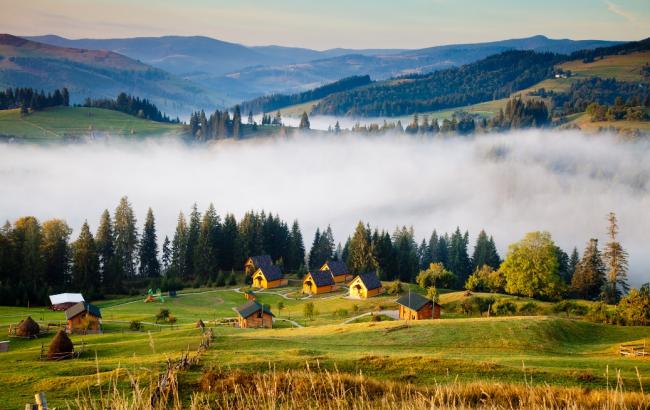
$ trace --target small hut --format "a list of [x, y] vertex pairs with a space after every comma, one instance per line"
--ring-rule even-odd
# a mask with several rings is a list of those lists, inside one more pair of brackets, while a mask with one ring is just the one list
[[40, 328], [38, 324], [29, 316], [20, 322], [17, 326], [15, 330], [16, 336], [27, 338], [37, 338], [40, 333]]
[[100, 309], [96, 306], [86, 302], [80, 302], [65, 311], [67, 322], [67, 331], [70, 333], [101, 333], [102, 318]]
[[354, 277], [349, 272], [346, 264], [342, 261], [326, 261], [320, 269], [320, 271], [329, 271], [331, 274], [335, 282], [338, 283], [346, 282], [352, 279]]
[[400, 319], [412, 320], [439, 319], [440, 317], [441, 306], [429, 299], [419, 294], [410, 292], [403, 295], [396, 301], [399, 306], [399, 315]]
[[64, 330], [59, 330], [55, 336], [50, 344], [48, 351], [48, 359], [53, 360], [59, 360], [71, 358], [73, 355], [74, 349], [74, 345]]
[[336, 287], [333, 277], [329, 271], [316, 271], [307, 273], [303, 281], [303, 293], [315, 295], [334, 291]]
[[236, 308], [238, 315], [238, 326], [241, 328], [272, 328], [273, 318], [274, 316], [268, 308], [256, 301], [249, 301], [244, 304]]
[[251, 275], [255, 273], [259, 268], [266, 267], [273, 265], [272, 259], [271, 259], [270, 255], [260, 255], [256, 256], [249, 257], [246, 261], [244, 265], [244, 271], [247, 275]]
[[385, 290], [375, 272], [370, 272], [368, 273], [360, 274], [349, 284], [349, 291], [350, 297], [362, 299], [366, 299], [370, 297], [376, 296], [385, 292]]
[[288, 280], [283, 274], [281, 270], [278, 266], [274, 265], [269, 265], [271, 266], [262, 267], [257, 270], [253, 275], [253, 281], [252, 285], [253, 287], [269, 289], [288, 285]]
[[244, 292], [244, 296], [246, 300], [256, 300], [256, 296], [253, 290], [247, 290]]

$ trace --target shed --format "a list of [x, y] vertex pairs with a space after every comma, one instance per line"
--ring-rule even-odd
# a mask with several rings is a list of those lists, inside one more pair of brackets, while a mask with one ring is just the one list
[[303, 292], [310, 294], [318, 294], [330, 292], [334, 291], [336, 287], [334, 279], [330, 271], [321, 271], [308, 272], [303, 281]]
[[412, 320], [435, 319], [440, 319], [440, 314], [441, 306], [429, 299], [419, 294], [410, 292], [403, 295], [396, 301], [399, 306], [399, 315], [400, 319]]
[[254, 291], [250, 290], [246, 290], [245, 292], [244, 290], [244, 296], [246, 300], [254, 300], [256, 299], [256, 295]]
[[283, 274], [281, 270], [278, 266], [274, 265], [268, 265], [270, 266], [260, 267], [253, 275], [253, 280], [252, 285], [253, 287], [269, 289], [288, 285], [288, 280]]
[[268, 307], [266, 307], [254, 300], [251, 300], [236, 308], [238, 315], [238, 324], [240, 328], [272, 328], [273, 318], [274, 316]]
[[80, 302], [85, 302], [83, 295], [79, 293], [62, 293], [49, 296], [51, 303], [50, 309], [57, 311], [62, 311], [67, 309]]
[[336, 283], [341, 283], [346, 282], [352, 279], [354, 277], [349, 272], [346, 264], [342, 261], [338, 261], [332, 260], [324, 263], [320, 270], [323, 271], [327, 271], [331, 272], [332, 277]]
[[101, 333], [101, 318], [102, 318], [100, 309], [96, 306], [86, 302], [80, 302], [65, 311], [67, 323], [67, 333]]
[[271, 259], [270, 255], [259, 255], [257, 256], [252, 256], [247, 259], [244, 265], [244, 270], [245, 274], [250, 275], [254, 274], [259, 268], [264, 267], [268, 267], [273, 265], [272, 259]]
[[349, 290], [350, 296], [355, 298], [364, 299], [371, 297], [376, 296], [385, 292], [385, 290], [375, 272], [370, 272], [368, 273], [360, 274], [355, 278], [352, 281], [349, 286]]

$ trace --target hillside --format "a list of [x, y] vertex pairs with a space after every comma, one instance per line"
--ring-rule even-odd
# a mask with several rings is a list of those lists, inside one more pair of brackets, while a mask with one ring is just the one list
[[176, 77], [166, 72], [114, 52], [58, 47], [35, 42], [4, 34], [0, 36], [0, 87], [30, 87], [47, 91], [67, 86], [71, 94], [71, 103], [78, 103], [87, 97], [96, 98], [114, 98], [120, 91], [152, 100], [162, 111], [173, 117], [180, 115], [197, 107], [221, 105], [225, 102], [215, 93], [207, 91], [193, 83]]
[[183, 132], [181, 126], [150, 121], [142, 119], [115, 111], [96, 108], [66, 107], [55, 107], [32, 113], [22, 117], [18, 109], [10, 110], [0, 110], [0, 137], [5, 139], [15, 137], [21, 139], [40, 141], [58, 141], [71, 139], [101, 137], [105, 136], [130, 137], [137, 138], [150, 136], [179, 135]]

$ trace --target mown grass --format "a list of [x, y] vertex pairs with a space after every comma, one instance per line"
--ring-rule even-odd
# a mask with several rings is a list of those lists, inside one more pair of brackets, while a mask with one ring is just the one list
[[585, 63], [579, 60], [567, 62], [559, 66], [565, 70], [570, 70], [575, 77], [583, 79], [589, 77], [613, 78], [623, 81], [642, 81], [641, 68], [650, 61], [650, 52], [640, 52], [631, 54], [606, 56], [605, 58], [596, 60], [590, 63]]
[[137, 138], [142, 137], [166, 134], [177, 134], [181, 132], [180, 125], [160, 123], [139, 118], [115, 111], [96, 108], [68, 107], [54, 107], [34, 112], [22, 117], [18, 109], [10, 110], [0, 110], [0, 134], [33, 140], [60, 140], [73, 137], [87, 137], [108, 135]]

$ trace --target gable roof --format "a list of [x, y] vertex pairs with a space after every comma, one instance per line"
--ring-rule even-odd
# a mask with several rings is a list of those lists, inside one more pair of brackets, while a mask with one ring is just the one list
[[274, 265], [271, 265], [267, 266], [263, 266], [259, 267], [259, 269], [262, 273], [267, 281], [273, 281], [283, 279], [284, 277], [281, 270], [278, 266]]
[[256, 256], [253, 256], [249, 258], [252, 262], [255, 267], [259, 268], [273, 265], [272, 259], [271, 259], [270, 255], [260, 255]]
[[408, 308], [412, 310], [418, 311], [424, 307], [428, 303], [432, 302], [431, 300], [417, 293], [406, 293], [400, 297], [397, 301], [397, 303]]
[[318, 287], [332, 285], [334, 285], [334, 280], [332, 274], [328, 270], [324, 271], [318, 271], [310, 272], [309, 274], [316, 285]]
[[334, 260], [330, 261], [327, 261], [320, 270], [327, 270], [328, 267], [331, 272], [332, 272], [332, 275], [337, 276], [348, 274], [348, 269], [346, 264], [342, 261], [339, 261]]
[[53, 305], [59, 304], [85, 302], [83, 295], [79, 293], [62, 293], [60, 294], [50, 295], [49, 298]]
[[274, 317], [271, 311], [255, 300], [251, 300], [239, 306], [235, 309], [241, 317], [247, 318], [261, 310], [266, 313]]
[[368, 272], [370, 273], [359, 274], [358, 277], [366, 288], [367, 290], [371, 290], [379, 288], [382, 286], [380, 281], [375, 272]]
[[66, 319], [69, 320], [78, 315], [86, 311], [92, 315], [101, 318], [101, 313], [100, 309], [96, 306], [86, 302], [80, 302], [65, 310]]

